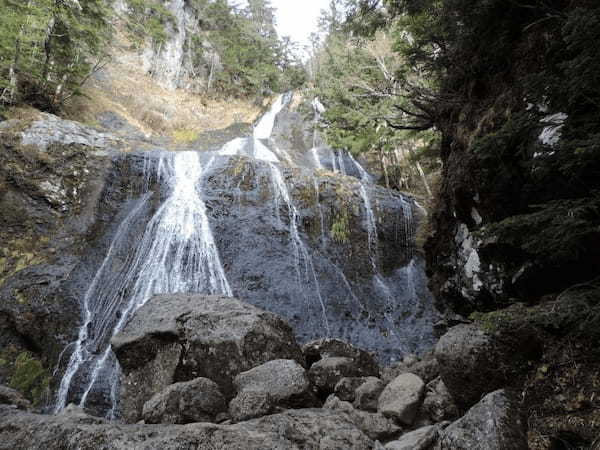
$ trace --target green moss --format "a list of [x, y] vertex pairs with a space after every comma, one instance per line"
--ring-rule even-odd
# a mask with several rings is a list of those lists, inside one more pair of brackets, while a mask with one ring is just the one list
[[341, 212], [336, 216], [335, 220], [332, 225], [331, 229], [331, 233], [335, 242], [341, 243], [345, 243], [349, 241], [350, 232], [348, 212]]
[[14, 363], [12, 375], [9, 382], [10, 387], [19, 391], [35, 405], [39, 406], [42, 402], [48, 390], [50, 381], [50, 376], [40, 361], [28, 352], [22, 352], [17, 357]]

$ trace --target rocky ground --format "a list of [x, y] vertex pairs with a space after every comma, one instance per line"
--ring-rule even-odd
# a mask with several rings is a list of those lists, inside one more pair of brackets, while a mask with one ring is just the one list
[[0, 388], [0, 449], [192, 449], [408, 449], [482, 449], [515, 450], [527, 448], [526, 429], [518, 395], [491, 377], [481, 376], [478, 383], [455, 383], [458, 377], [485, 369], [481, 364], [485, 358], [492, 364], [507, 356], [490, 347], [489, 337], [472, 325], [462, 325], [449, 330], [434, 351], [421, 358], [409, 356], [395, 366], [380, 368], [372, 354], [339, 340], [319, 340], [301, 346], [297, 344], [292, 330], [280, 317], [236, 300], [222, 297], [180, 294], [154, 297], [136, 315], [123, 332], [114, 338], [112, 344], [123, 370], [121, 400], [124, 422], [110, 422], [92, 416], [72, 405], [57, 416], [35, 414], [27, 400], [14, 390], [4, 387]]

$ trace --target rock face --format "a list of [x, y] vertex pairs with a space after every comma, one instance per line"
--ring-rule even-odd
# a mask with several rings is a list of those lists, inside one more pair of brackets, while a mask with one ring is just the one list
[[191, 381], [172, 384], [146, 402], [143, 408], [143, 418], [146, 423], [153, 424], [161, 423], [168, 424], [182, 424], [198, 422], [214, 422], [217, 416], [226, 410], [226, 402], [216, 383], [206, 378], [198, 378]]
[[505, 386], [510, 379], [510, 375], [513, 371], [518, 354], [509, 348], [504, 348], [489, 335], [473, 324], [455, 326], [443, 336], [435, 347], [435, 356], [438, 361], [442, 380], [459, 407], [466, 408], [476, 403], [485, 394]]
[[317, 406], [317, 401], [315, 397], [305, 369], [294, 360], [273, 360], [235, 376], [234, 382], [238, 395], [250, 392], [267, 393], [274, 405], [293, 408]]
[[17, 391], [8, 387], [0, 385], [0, 405], [12, 405], [19, 409], [28, 410], [31, 408], [31, 403], [26, 399]]
[[24, 449], [31, 450], [62, 450], [66, 448], [119, 450], [144, 449], [179, 450], [183, 448], [233, 450], [254, 450], [275, 449], [306, 450], [310, 449], [329, 450], [345, 449], [354, 450], [368, 450], [374, 448], [374, 443], [350, 421], [346, 414], [325, 410], [294, 410], [235, 425], [225, 426], [210, 424], [166, 425], [121, 425], [82, 414], [74, 415], [44, 416], [26, 413], [0, 406], [0, 450]]
[[273, 359], [294, 359], [302, 363], [303, 359], [290, 327], [277, 316], [231, 298], [226, 297], [178, 294], [165, 296], [156, 296], [140, 309], [123, 331], [113, 339], [112, 344], [123, 370], [122, 389], [122, 414], [127, 421], [134, 422], [140, 419], [143, 404], [152, 396], [172, 383], [202, 377], [210, 379], [218, 384], [227, 399], [234, 396], [233, 379], [238, 374]]
[[385, 416], [394, 418], [403, 424], [407, 425], [411, 425], [415, 419], [419, 408], [421, 404], [425, 386], [423, 382], [418, 376], [408, 373], [399, 376], [386, 386], [379, 398], [378, 405], [378, 410]]
[[528, 448], [524, 424], [519, 406], [518, 400], [513, 394], [500, 390], [487, 395], [462, 418], [448, 426], [441, 434], [436, 449], [441, 450], [467, 449], [480, 450], [524, 450]]

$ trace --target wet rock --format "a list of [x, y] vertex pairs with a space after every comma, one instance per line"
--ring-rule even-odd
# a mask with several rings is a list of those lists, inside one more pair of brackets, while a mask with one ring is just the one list
[[391, 382], [396, 377], [404, 373], [412, 373], [418, 376], [426, 383], [427, 383], [439, 376], [439, 369], [438, 364], [433, 352], [430, 352], [420, 358], [414, 355], [408, 355], [400, 362], [394, 365], [382, 369], [382, 379], [387, 383]]
[[208, 378], [217, 383], [226, 398], [232, 398], [235, 393], [233, 379], [237, 375], [272, 359], [293, 359], [299, 362], [303, 361], [302, 355], [289, 326], [277, 316], [231, 298], [225, 297], [185, 294], [155, 296], [139, 310], [123, 331], [112, 340], [112, 344], [123, 370], [121, 400], [123, 418], [130, 422], [136, 422], [141, 414], [142, 405], [152, 396], [175, 381], [185, 381], [200, 377]]
[[525, 427], [519, 405], [518, 398], [513, 394], [503, 390], [499, 390], [486, 395], [481, 401], [470, 409], [465, 416], [450, 425], [441, 433], [436, 450], [466, 449], [481, 450], [524, 450], [528, 449]]
[[355, 399], [353, 405], [358, 409], [368, 411], [376, 412], [378, 407], [378, 401], [379, 397], [386, 385], [382, 380], [374, 377], [368, 377], [363, 384], [358, 387], [355, 392]]
[[305, 369], [294, 360], [273, 360], [240, 374], [235, 377], [234, 381], [238, 394], [243, 394], [249, 392], [267, 393], [274, 405], [293, 408], [317, 406], [317, 401]]
[[207, 378], [198, 378], [188, 382], [175, 383], [154, 396], [143, 405], [143, 418], [145, 423], [152, 424], [162, 423], [171, 424], [182, 424], [198, 422], [214, 422], [218, 414], [224, 412], [227, 407], [225, 399], [221, 393], [217, 384]]
[[387, 385], [381, 394], [378, 401], [378, 411], [387, 417], [391, 417], [406, 425], [411, 425], [415, 419], [422, 401], [425, 385], [419, 377], [409, 373], [400, 375]]
[[334, 389], [334, 393], [340, 400], [344, 401], [353, 402], [355, 398], [355, 393], [356, 389], [366, 381], [369, 377], [344, 377], [337, 383]]
[[273, 401], [268, 393], [263, 391], [245, 391], [237, 395], [229, 404], [229, 415], [234, 422], [241, 422], [260, 417], [265, 416], [272, 412], [274, 407]]
[[308, 449], [333, 450], [338, 449], [365, 450], [374, 449], [374, 443], [343, 413], [325, 410], [293, 410], [234, 425], [219, 425], [202, 423], [185, 425], [124, 425], [84, 415], [80, 417], [36, 415], [0, 406], [0, 449], [61, 450], [68, 448], [118, 450], [143, 449], [179, 450], [183, 448], [212, 448], [221, 450]]
[[330, 357], [345, 357], [353, 360], [358, 376], [379, 376], [379, 366], [374, 355], [371, 353], [353, 346], [350, 344], [337, 339], [321, 339], [305, 344], [302, 349], [309, 366], [322, 359]]
[[327, 357], [319, 361], [312, 365], [309, 371], [309, 377], [311, 381], [318, 390], [321, 396], [325, 396], [334, 392], [336, 386], [343, 377], [355, 377], [359, 375], [359, 371], [355, 365], [353, 359], [345, 357]]
[[0, 404], [8, 405], [12, 405], [19, 409], [26, 410], [31, 409], [31, 403], [25, 398], [17, 391], [13, 389], [6, 386], [0, 385]]
[[398, 440], [390, 442], [384, 446], [386, 450], [428, 450], [436, 442], [439, 432], [437, 426], [426, 426], [405, 434]]
[[441, 378], [438, 378], [427, 384], [425, 399], [423, 403], [422, 410], [433, 422], [440, 422], [446, 420], [453, 420], [459, 416], [459, 411], [453, 399]]
[[324, 405], [325, 409], [345, 412], [353, 423], [367, 435], [372, 439], [377, 440], [387, 440], [397, 436], [402, 430], [394, 421], [378, 413], [371, 413], [357, 410], [348, 402], [342, 401], [334, 395], [330, 395]]
[[516, 382], [520, 371], [527, 367], [527, 359], [535, 357], [536, 338], [528, 335], [522, 342], [514, 342], [522, 339], [511, 338], [513, 342], [504, 341], [481, 330], [477, 325], [472, 324], [455, 326], [443, 336], [435, 347], [435, 356], [439, 363], [441, 377], [445, 385], [458, 406], [465, 409], [479, 401], [483, 395]]

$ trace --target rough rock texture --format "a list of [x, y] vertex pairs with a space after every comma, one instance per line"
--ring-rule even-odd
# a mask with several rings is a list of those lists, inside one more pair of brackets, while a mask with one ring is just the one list
[[439, 422], [447, 420], [453, 420], [459, 416], [459, 411], [453, 399], [441, 378], [438, 378], [427, 384], [426, 389], [425, 399], [423, 403], [422, 410], [433, 422]]
[[234, 422], [241, 422], [267, 415], [273, 411], [274, 405], [269, 393], [262, 391], [246, 391], [238, 394], [229, 404], [229, 415]]
[[123, 370], [121, 401], [123, 417], [131, 423], [139, 420], [143, 404], [153, 395], [174, 382], [185, 381], [198, 377], [209, 378], [218, 384], [226, 398], [234, 397], [233, 379], [236, 375], [273, 359], [294, 359], [302, 363], [303, 359], [290, 327], [277, 316], [231, 298], [214, 296], [176, 294], [154, 297], [139, 310], [123, 331], [113, 339], [112, 344]]
[[143, 405], [143, 418], [146, 423], [154, 424], [158, 423], [173, 424], [182, 424], [198, 422], [214, 422], [218, 414], [226, 411], [227, 407], [225, 399], [221, 393], [217, 384], [207, 378], [198, 378], [188, 382], [175, 383], [154, 396]]
[[257, 392], [268, 393], [270, 398], [274, 405], [295, 408], [317, 406], [318, 401], [315, 396], [306, 372], [304, 368], [294, 360], [273, 360], [235, 376], [234, 382], [238, 395], [249, 392]]
[[434, 426], [426, 426], [405, 434], [398, 440], [390, 442], [384, 446], [386, 450], [429, 450], [433, 444], [435, 444], [439, 432], [438, 427]]
[[348, 402], [342, 401], [334, 395], [330, 395], [323, 408], [332, 410], [345, 412], [354, 424], [372, 439], [384, 441], [398, 436], [402, 429], [392, 420], [378, 413], [371, 413], [357, 410]]
[[373, 412], [377, 411], [379, 396], [385, 387], [385, 383], [379, 379], [374, 377], [368, 377], [363, 384], [358, 387], [355, 392], [355, 397], [353, 405], [358, 409]]
[[427, 384], [439, 375], [439, 370], [438, 363], [433, 353], [434, 352], [429, 352], [420, 358], [414, 355], [409, 355], [400, 362], [384, 368], [382, 370], [382, 379], [387, 383], [391, 382], [396, 377], [404, 373], [412, 373], [418, 376]]
[[[512, 381], [518, 371], [523, 368], [523, 354], [503, 344], [498, 340], [471, 323], [454, 327], [447, 332], [439, 341], [435, 348], [435, 356], [438, 361], [442, 380], [459, 407], [468, 408], [480, 400], [483, 395], [507, 385]], [[521, 350], [525, 349], [530, 343], [522, 342]]]
[[320, 395], [325, 396], [333, 393], [336, 386], [343, 377], [354, 377], [359, 376], [360, 372], [351, 358], [343, 357], [326, 357], [312, 365], [308, 373], [310, 380], [318, 390]]
[[284, 413], [234, 425], [225, 426], [209, 424], [169, 425], [123, 425], [81, 414], [52, 416], [34, 415], [0, 407], [0, 450], [60, 450], [69, 449], [92, 450], [102, 449], [109, 450], [173, 450], [188, 449], [251, 450], [278, 449], [303, 450], [368, 450], [374, 448], [374, 443], [350, 421], [347, 415], [335, 411], [319, 410], [291, 410]]
[[354, 365], [360, 376], [379, 376], [379, 366], [373, 353], [368, 352], [338, 339], [321, 339], [305, 344], [302, 349], [309, 366], [323, 358], [332, 357], [344, 357], [352, 359]]
[[425, 386], [423, 382], [418, 376], [408, 373], [399, 376], [386, 386], [379, 398], [378, 405], [378, 411], [388, 417], [392, 417], [406, 425], [411, 425], [415, 419], [419, 408], [421, 404]]
[[353, 402], [355, 398], [355, 392], [358, 387], [364, 383], [370, 377], [344, 377], [337, 383], [334, 389], [334, 393], [340, 400], [344, 401]]
[[503, 390], [499, 390], [487, 395], [476, 405], [469, 410], [466, 415], [446, 428], [441, 434], [436, 449], [441, 450], [469, 449], [478, 450], [524, 450], [528, 449], [525, 427], [519, 405], [518, 397]]
[[6, 386], [0, 385], [0, 404], [7, 405], [12, 405], [18, 408], [24, 410], [29, 410], [31, 407], [31, 403], [26, 399], [17, 391]]

